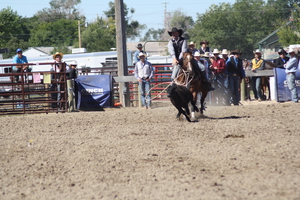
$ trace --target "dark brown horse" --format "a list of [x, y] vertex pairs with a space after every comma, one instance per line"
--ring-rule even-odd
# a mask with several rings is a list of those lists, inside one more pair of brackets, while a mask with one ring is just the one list
[[[200, 112], [202, 115], [205, 108], [205, 104], [204, 106], [205, 99], [208, 93], [208, 92], [203, 85], [201, 80], [199, 77], [195, 77], [195, 75], [193, 71], [193, 67], [197, 67], [199, 66], [195, 66], [196, 62], [194, 62], [194, 58], [192, 54], [190, 53], [184, 53], [183, 56], [182, 62], [179, 64], [181, 65], [181, 69], [174, 81], [178, 85], [183, 85], [187, 87], [188, 87], [191, 92], [192, 93], [194, 102], [197, 102], [197, 94], [201, 92], [200, 108]], [[192, 106], [191, 119], [191, 120], [196, 121], [197, 121], [195, 117], [195, 110]]]

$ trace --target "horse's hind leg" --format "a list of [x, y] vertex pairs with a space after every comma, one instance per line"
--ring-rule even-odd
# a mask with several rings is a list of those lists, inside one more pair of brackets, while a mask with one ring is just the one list
[[201, 101], [200, 113], [203, 114], [203, 112], [205, 109], [204, 102], [207, 95], [207, 92], [202, 92], [201, 100], [200, 103]]

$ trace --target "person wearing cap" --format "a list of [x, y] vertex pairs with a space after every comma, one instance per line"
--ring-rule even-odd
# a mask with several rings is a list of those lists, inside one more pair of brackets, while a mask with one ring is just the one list
[[214, 90], [214, 89], [211, 84], [209, 80], [208, 79], [206, 71], [205, 60], [201, 59], [201, 56], [199, 52], [197, 50], [194, 55], [194, 58], [197, 64], [199, 70], [195, 69], [196, 72], [197, 70], [201, 78], [202, 84], [203, 84], [205, 88], [206, 86], [207, 91], [211, 91]]
[[195, 46], [194, 42], [190, 42], [188, 46], [187, 52], [192, 54], [193, 55], [196, 53], [194, 52], [198, 52], [198, 49], [195, 48]]
[[172, 78], [173, 81], [176, 77], [180, 68], [179, 62], [183, 57], [183, 53], [187, 51], [187, 44], [186, 39], [182, 37], [183, 32], [182, 29], [178, 29], [175, 27], [173, 27], [171, 31], [168, 31], [168, 34], [172, 37], [169, 41], [167, 47], [168, 45], [168, 51], [170, 55], [173, 59], [172, 64], [173, 69], [171, 78]]
[[77, 63], [76, 61], [72, 61], [69, 65], [70, 69], [68, 74], [67, 72], [67, 78], [70, 79], [76, 79], [77, 77], [77, 71], [76, 66], [77, 68]]
[[[255, 72], [255, 71], [260, 70], [264, 70], [265, 68], [265, 62], [262, 58], [262, 53], [258, 50], [257, 50], [254, 52], [255, 58], [251, 60], [250, 66], [251, 70]], [[262, 96], [261, 81], [262, 77], [260, 76], [253, 76], [252, 79], [253, 86], [253, 90], [255, 98], [256, 99], [260, 102], [262, 100]]]
[[288, 52], [290, 56], [289, 62], [288, 60], [286, 64], [284, 64], [284, 66], [286, 75], [286, 79], [288, 86], [289, 89], [291, 93], [291, 96], [292, 102], [297, 103], [298, 103], [298, 94], [296, 86], [296, 74], [298, 67], [298, 61], [299, 63], [297, 56], [298, 51], [293, 49], [292, 49]]
[[[64, 76], [61, 74], [57, 74], [60, 72], [67, 72], [66, 67], [66, 63], [62, 62], [63, 54], [59, 52], [56, 52], [56, 53], [52, 55], [55, 64], [52, 65], [52, 67], [51, 71], [54, 72], [58, 72], [52, 74], [52, 80], [56, 82], [59, 82], [64, 81]], [[61, 91], [61, 84], [59, 83], [54, 83], [52, 84], [51, 85], [51, 90], [54, 91]], [[61, 99], [61, 93], [52, 93], [51, 96], [53, 100], [60, 101]], [[60, 107], [60, 102], [56, 102], [52, 103], [52, 105], [53, 108]]]
[[245, 76], [245, 72], [243, 67], [243, 63], [241, 59], [240, 58], [241, 53], [238, 49], [236, 50], [231, 51], [231, 55], [234, 55], [228, 59], [226, 63], [226, 67], [228, 78], [228, 88], [232, 99], [232, 103], [236, 106], [240, 105], [239, 104], [240, 98], [240, 84], [243, 78], [244, 80]]
[[208, 47], [209, 43], [208, 41], [204, 40], [200, 42], [200, 46], [201, 46], [199, 50], [200, 54], [204, 54], [206, 52], [211, 52], [210, 49], [210, 47]]
[[214, 103], [221, 105], [228, 105], [229, 103], [229, 99], [227, 98], [228, 88], [228, 81], [226, 71], [226, 65], [225, 60], [219, 57], [220, 53], [218, 49], [214, 49], [212, 53], [213, 55], [213, 59], [210, 68], [212, 72], [214, 75], [214, 85], [216, 89], [216, 90], [214, 93], [215, 98], [216, 102]]
[[146, 57], [147, 54], [144, 50], [143, 52], [143, 47], [141, 43], [139, 43], [136, 47], [138, 50], [135, 51], [133, 58], [133, 62], [134, 66], [139, 60], [140, 62], [139, 53], [141, 53], [141, 52], [145, 54]]
[[139, 89], [141, 97], [142, 105], [144, 108], [149, 109], [147, 108], [151, 109], [151, 102], [150, 85], [150, 81], [154, 74], [154, 71], [152, 65], [149, 61], [146, 60], [146, 57], [144, 53], [140, 51], [139, 56], [140, 61], [138, 61], [135, 65], [135, 69], [134, 74], [139, 84]]
[[[27, 57], [22, 54], [22, 48], [21, 50], [20, 48], [16, 50], [16, 54], [13, 59], [13, 63], [20, 64], [24, 64], [28, 63]], [[17, 65], [19, 66], [14, 66], [12, 67], [12, 71], [16, 73], [20, 73], [23, 69], [24, 72], [26, 72], [28, 68], [28, 65]], [[19, 82], [19, 76], [15, 76], [15, 81]]]
[[278, 58], [274, 60], [274, 64], [277, 66], [275, 67], [282, 68], [284, 69], [284, 63], [285, 65], [288, 61], [289, 59], [290, 58], [286, 56], [287, 54], [287, 52], [283, 49], [282, 48], [278, 50], [278, 52], [279, 58]]

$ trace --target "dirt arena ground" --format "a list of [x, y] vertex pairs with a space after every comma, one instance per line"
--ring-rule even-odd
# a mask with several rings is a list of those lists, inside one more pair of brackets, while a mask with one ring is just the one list
[[244, 102], [244, 106], [218, 107], [208, 106], [204, 117], [200, 118], [199, 122], [191, 123], [175, 120], [176, 110], [171, 104], [159, 105], [150, 110], [138, 108], [114, 108], [99, 112], [85, 112], [12, 116], [0, 117], [0, 199], [136, 199], [140, 200], [159, 199], [229, 199], [258, 199], [270, 200], [283, 199], [300, 200], [300, 104], [268, 102]]

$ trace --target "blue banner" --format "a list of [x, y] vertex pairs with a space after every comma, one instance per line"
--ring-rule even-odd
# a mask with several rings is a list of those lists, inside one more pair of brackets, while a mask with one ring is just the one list
[[[275, 68], [274, 71], [276, 84], [276, 88], [277, 92], [276, 101], [279, 102], [291, 101], [291, 93], [288, 87], [287, 81], [286, 80], [286, 76], [285, 69], [279, 68]], [[296, 76], [296, 86], [298, 93], [298, 98], [300, 101], [300, 71], [298, 70], [297, 69]]]
[[80, 76], [75, 80], [78, 97], [77, 100], [77, 109], [82, 110], [86, 109], [91, 110], [99, 110], [99, 108], [104, 108], [111, 107], [113, 106], [112, 77], [113, 76], [107, 75], [88, 75], [86, 76]]

